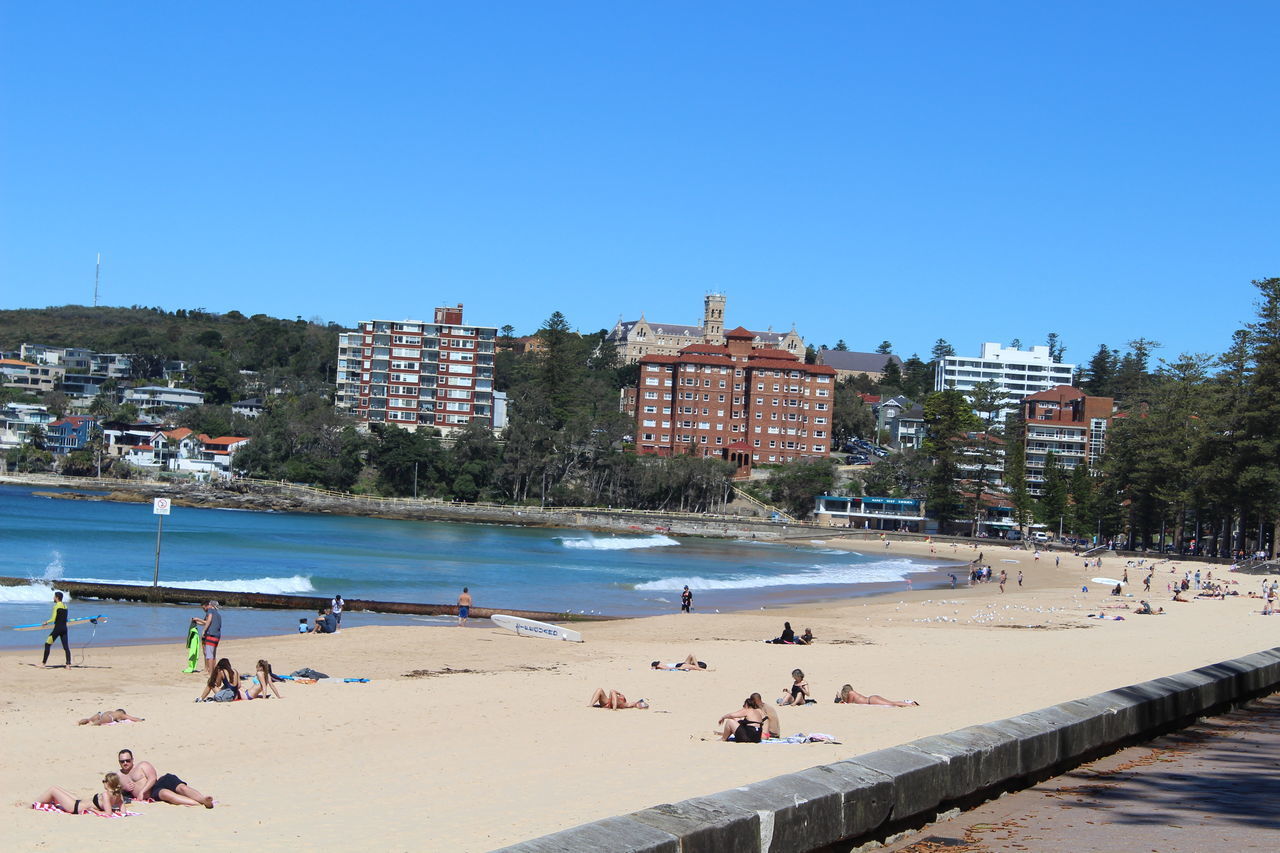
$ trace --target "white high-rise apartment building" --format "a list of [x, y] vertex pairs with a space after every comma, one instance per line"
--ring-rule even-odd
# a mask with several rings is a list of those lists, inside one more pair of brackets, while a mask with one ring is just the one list
[[980, 356], [946, 356], [935, 374], [935, 391], [953, 389], [969, 395], [978, 384], [991, 381], [1006, 396], [1007, 408], [998, 413], [999, 419], [1017, 409], [1016, 403], [1029, 395], [1061, 385], [1071, 386], [1075, 364], [1054, 363], [1048, 346], [1033, 346], [1029, 351], [1003, 346], [993, 342], [983, 342]]
[[420, 426], [435, 427], [446, 432], [459, 429], [476, 419], [492, 428], [494, 424], [493, 367], [497, 328], [464, 325], [461, 306], [436, 308], [434, 322], [369, 320], [361, 323], [356, 331], [340, 333], [336, 404], [367, 423], [391, 423], [413, 431]]

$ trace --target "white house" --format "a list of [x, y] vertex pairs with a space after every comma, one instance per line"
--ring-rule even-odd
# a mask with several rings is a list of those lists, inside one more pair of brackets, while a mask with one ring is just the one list
[[184, 409], [202, 405], [204, 401], [204, 394], [193, 390], [160, 386], [144, 386], [125, 390], [122, 401], [127, 404], [133, 404], [140, 413], [159, 408]]

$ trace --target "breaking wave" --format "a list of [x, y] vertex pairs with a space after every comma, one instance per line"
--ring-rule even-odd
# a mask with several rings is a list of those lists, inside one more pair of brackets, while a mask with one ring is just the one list
[[672, 546], [680, 545], [678, 541], [670, 537], [659, 535], [654, 535], [646, 537], [616, 537], [598, 538], [594, 537], [578, 538], [557, 537], [565, 548], [584, 550], [630, 550]]
[[[217, 580], [209, 579], [176, 581], [165, 579], [162, 574], [160, 581], [162, 586], [185, 589], [218, 590], [232, 592], [278, 594], [310, 593], [316, 591], [309, 577], [297, 575], [290, 577], [269, 577], [245, 579], [227, 579]], [[150, 586], [150, 579], [117, 579], [84, 578], [75, 580], [80, 582], [91, 583]]]
[[715, 590], [748, 589], [783, 586], [841, 585], [893, 582], [902, 580], [911, 573], [934, 571], [935, 567], [907, 560], [891, 560], [861, 565], [838, 565], [816, 564], [807, 569], [776, 575], [729, 575], [717, 578], [691, 577], [667, 578], [636, 584], [634, 588], [638, 590], [678, 590], [687, 584], [691, 590]]

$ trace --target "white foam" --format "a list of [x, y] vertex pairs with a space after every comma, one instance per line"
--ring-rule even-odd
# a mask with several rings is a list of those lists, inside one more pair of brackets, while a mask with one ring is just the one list
[[[166, 580], [162, 575], [160, 581], [162, 586], [186, 589], [219, 590], [234, 592], [280, 594], [308, 593], [316, 591], [309, 577], [298, 575], [290, 577], [270, 577], [246, 579], [206, 579], [187, 581]], [[79, 582], [139, 586], [151, 586], [151, 579], [119, 579], [77, 578]]]
[[840, 564], [834, 565], [816, 564], [808, 569], [777, 575], [731, 575], [719, 578], [687, 577], [666, 578], [637, 584], [636, 590], [679, 590], [686, 584], [693, 590], [749, 589], [782, 586], [842, 585], [891, 582], [902, 580], [910, 573], [935, 571], [934, 567], [906, 560], [891, 560], [859, 565]]
[[648, 537], [620, 537], [598, 538], [593, 537], [579, 538], [557, 537], [565, 548], [588, 550], [628, 550], [675, 546], [680, 544], [676, 539], [661, 535], [653, 535]]
[[54, 587], [43, 583], [35, 582], [28, 585], [18, 586], [0, 586], [0, 603], [51, 603], [54, 590]]

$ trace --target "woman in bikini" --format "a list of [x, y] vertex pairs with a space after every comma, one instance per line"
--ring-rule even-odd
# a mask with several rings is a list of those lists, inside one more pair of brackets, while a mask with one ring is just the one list
[[844, 684], [835, 700], [837, 703], [903, 707], [917, 706], [921, 703], [914, 700], [898, 701], [891, 700], [879, 695], [866, 696], [855, 691], [850, 684]]
[[117, 722], [140, 722], [146, 718], [140, 718], [129, 715], [124, 709], [117, 709], [113, 711], [109, 710], [105, 710], [78, 721], [78, 725], [94, 725], [98, 726], [105, 725]]
[[[240, 696], [240, 677], [231, 665], [228, 658], [221, 658], [210, 674], [203, 692], [197, 701], [204, 701], [213, 693], [213, 701], [231, 701]], [[228, 696], [223, 691], [231, 691], [232, 695]], [[227, 696], [220, 700], [218, 696]]]
[[254, 684], [245, 691], [247, 699], [266, 698], [272, 698], [267, 692], [268, 686], [271, 693], [277, 698], [283, 698], [275, 685], [275, 679], [269, 662], [261, 658], [257, 663], [256, 673], [253, 679]]
[[647, 709], [650, 705], [643, 699], [639, 699], [634, 702], [629, 702], [623, 693], [611, 690], [607, 691], [603, 688], [597, 688], [594, 692], [589, 703], [589, 707], [619, 710], [632, 708]]
[[728, 741], [731, 736], [736, 743], [759, 743], [762, 739], [764, 726], [767, 716], [754, 696], [750, 696], [744, 701], [742, 709], [724, 715], [717, 721], [724, 726], [719, 733], [722, 741]]
[[124, 803], [119, 776], [114, 772], [108, 772], [102, 780], [103, 791], [95, 794], [90, 798], [84, 800], [76, 798], [67, 790], [59, 786], [53, 786], [46, 791], [36, 800], [37, 804], [53, 804], [70, 814], [98, 813], [107, 814], [120, 811]]

